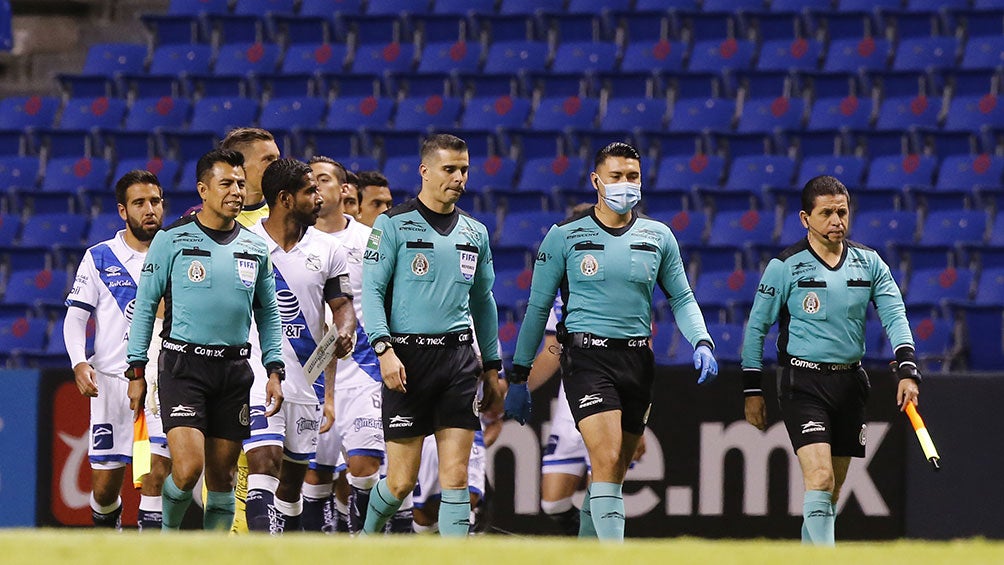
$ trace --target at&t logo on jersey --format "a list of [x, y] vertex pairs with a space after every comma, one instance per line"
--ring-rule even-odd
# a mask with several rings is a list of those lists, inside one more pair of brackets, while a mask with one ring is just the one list
[[300, 306], [297, 298], [293, 292], [288, 289], [281, 289], [276, 292], [276, 296], [284, 335], [288, 338], [294, 339], [298, 339], [305, 328], [305, 325], [291, 323], [299, 318], [300, 312]]

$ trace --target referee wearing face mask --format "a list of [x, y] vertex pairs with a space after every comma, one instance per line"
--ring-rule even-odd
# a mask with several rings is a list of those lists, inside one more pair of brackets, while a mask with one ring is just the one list
[[563, 348], [563, 382], [574, 420], [583, 437], [592, 466], [592, 482], [580, 516], [580, 536], [612, 541], [624, 540], [623, 480], [649, 415], [655, 359], [649, 345], [652, 319], [651, 298], [656, 282], [667, 295], [681, 331], [695, 349], [694, 360], [702, 384], [717, 375], [717, 364], [712, 354], [713, 345], [699, 307], [688, 284], [677, 241], [667, 225], [641, 216], [633, 209], [641, 197], [641, 158], [635, 147], [622, 143], [613, 143], [598, 151], [591, 180], [598, 193], [597, 206], [550, 228], [537, 254], [526, 315], [517, 342], [513, 370], [506, 374], [510, 384], [505, 403], [506, 415], [523, 423], [529, 418], [530, 401], [526, 383], [529, 370], [543, 336], [547, 318], [559, 288], [563, 294], [564, 311], [556, 335]]

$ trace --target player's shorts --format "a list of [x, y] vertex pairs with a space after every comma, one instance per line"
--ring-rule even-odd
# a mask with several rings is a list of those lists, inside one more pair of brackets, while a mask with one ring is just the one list
[[162, 340], [159, 334], [162, 328], [162, 322], [161, 318], [156, 318], [149, 353], [150, 359], [157, 362], [148, 364], [145, 375], [147, 382], [147, 396], [145, 404], [145, 411], [151, 454], [170, 459], [171, 457], [161, 417], [159, 398], [159, 379], [160, 355]]
[[250, 418], [250, 437], [242, 442], [245, 453], [260, 447], [273, 446], [283, 447], [283, 459], [297, 464], [308, 464], [315, 454], [322, 413], [321, 407], [317, 403], [307, 404], [284, 401], [276, 414], [266, 418], [265, 391], [256, 391], [251, 397]]
[[[242, 441], [250, 436], [249, 393], [254, 380], [245, 352], [250, 350], [250, 346], [226, 346], [223, 358], [211, 358], [192, 353], [193, 349], [201, 351], [219, 349], [224, 346], [188, 346], [188, 352], [180, 352], [168, 348], [169, 341], [165, 340], [165, 346], [161, 353], [159, 400], [165, 433], [176, 427], [191, 427], [201, 430], [206, 436], [237, 441]], [[233, 358], [243, 353], [244, 358]]]
[[340, 436], [342, 449], [347, 456], [367, 456], [383, 459], [385, 451], [383, 425], [381, 411], [382, 398], [381, 393], [382, 383], [374, 381], [365, 385], [343, 389], [335, 389], [335, 404], [336, 422], [334, 431]]
[[95, 371], [95, 379], [99, 393], [97, 397], [90, 397], [90, 440], [88, 455], [92, 469], [114, 469], [123, 467], [132, 461], [133, 437], [133, 411], [129, 408], [128, 389], [128, 381], [120, 376], [111, 376]]
[[[435, 436], [427, 436], [424, 440], [417, 483], [413, 493], [413, 502], [415, 507], [423, 508], [428, 501], [440, 498], [442, 493], [439, 478], [439, 464], [437, 444]], [[479, 497], [483, 497], [485, 485], [485, 468], [486, 450], [484, 446], [483, 439], [478, 437], [472, 446], [468, 469], [468, 490]]]
[[[588, 348], [566, 346], [563, 350], [563, 363], [569, 370], [562, 372], [562, 379], [571, 412], [577, 427], [580, 421], [589, 416], [611, 410], [622, 410], [621, 427], [626, 432], [639, 435], [643, 433], [651, 404], [652, 386], [654, 379], [654, 356], [645, 339], [617, 340], [594, 337], [595, 341], [611, 343], [624, 342], [625, 348], [601, 347], [594, 345]], [[626, 345], [630, 341], [632, 345]]]
[[778, 392], [781, 411], [788, 433], [795, 451], [806, 445], [817, 443], [830, 443], [832, 456], [865, 457], [866, 430], [865, 408], [870, 392], [870, 384], [866, 372], [861, 368], [835, 372], [818, 372], [781, 366], [778, 370]]
[[[336, 406], [336, 424], [326, 432], [318, 434], [315, 456], [309, 461], [309, 468], [312, 470], [334, 472], [342, 455], [342, 444], [341, 437], [338, 433], [337, 429], [339, 418]], [[337, 390], [336, 392], [336, 404], [337, 402]]]
[[563, 386], [562, 385], [554, 402], [555, 410], [551, 420], [550, 430], [542, 461], [542, 474], [559, 473], [581, 476], [585, 473], [587, 466], [587, 454], [583, 439], [576, 427]]
[[[394, 350], [407, 371], [406, 393], [394, 391], [384, 386], [382, 390], [382, 409], [385, 440], [426, 436], [441, 428], [481, 430], [476, 401], [476, 393], [481, 367], [471, 343], [471, 331], [435, 336], [393, 336]], [[436, 343], [432, 346], [414, 344], [422, 341]], [[466, 344], [460, 344], [457, 340], [464, 340]]]

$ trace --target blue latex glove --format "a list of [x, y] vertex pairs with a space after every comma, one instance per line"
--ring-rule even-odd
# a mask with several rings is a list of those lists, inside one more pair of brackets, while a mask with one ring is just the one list
[[718, 373], [718, 365], [710, 348], [706, 345], [701, 344], [697, 347], [693, 355], [694, 367], [701, 371], [698, 384], [710, 383], [714, 381]]
[[504, 400], [504, 419], [513, 419], [523, 425], [530, 419], [531, 409], [532, 402], [527, 383], [523, 382], [518, 384], [510, 384]]

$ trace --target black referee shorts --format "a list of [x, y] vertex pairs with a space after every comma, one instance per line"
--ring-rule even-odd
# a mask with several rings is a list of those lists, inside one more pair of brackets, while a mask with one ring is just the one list
[[249, 393], [254, 380], [251, 368], [246, 359], [210, 359], [205, 357], [163, 349], [158, 361], [159, 379], [158, 387], [164, 433], [175, 427], [191, 427], [201, 430], [206, 436], [237, 441], [242, 441], [250, 436]]
[[621, 426], [623, 431], [638, 435], [643, 433], [651, 404], [652, 386], [654, 379], [654, 355], [650, 348], [614, 349], [565, 347], [563, 354], [568, 357], [563, 362], [570, 369], [562, 373], [562, 380], [570, 408], [577, 427], [580, 421], [589, 416], [606, 411], [621, 410]]
[[864, 457], [866, 440], [866, 421], [865, 410], [870, 391], [869, 379], [863, 368], [841, 372], [823, 373], [782, 366], [778, 371], [778, 395], [783, 419], [795, 451], [806, 445], [817, 443], [830, 443], [832, 456]]

